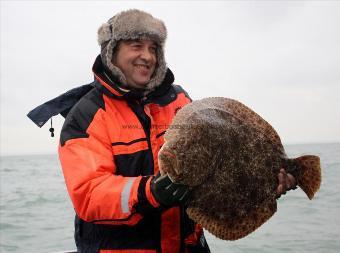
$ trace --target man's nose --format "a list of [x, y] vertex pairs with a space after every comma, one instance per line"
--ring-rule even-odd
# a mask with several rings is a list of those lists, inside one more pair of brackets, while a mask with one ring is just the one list
[[143, 48], [141, 51], [141, 58], [149, 62], [149, 61], [153, 60], [154, 56], [154, 54], [147, 48]]

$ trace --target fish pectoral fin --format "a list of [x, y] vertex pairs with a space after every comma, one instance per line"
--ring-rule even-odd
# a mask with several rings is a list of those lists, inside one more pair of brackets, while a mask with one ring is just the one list
[[320, 158], [317, 156], [310, 155], [306, 155], [294, 159], [298, 164], [300, 168], [300, 172], [297, 179], [298, 187], [299, 185], [304, 192], [305, 192], [309, 199], [312, 199], [317, 191], [319, 190], [321, 183], [321, 177], [322, 179], [321, 173]]

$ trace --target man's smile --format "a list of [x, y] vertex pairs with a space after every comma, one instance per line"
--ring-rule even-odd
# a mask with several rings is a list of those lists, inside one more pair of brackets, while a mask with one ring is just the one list
[[142, 64], [135, 64], [134, 66], [140, 69], [149, 70], [150, 68], [150, 66]]

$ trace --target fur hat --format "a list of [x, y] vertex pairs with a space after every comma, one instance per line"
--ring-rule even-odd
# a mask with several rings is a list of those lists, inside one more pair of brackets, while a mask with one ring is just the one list
[[118, 78], [119, 82], [124, 85], [127, 85], [125, 77], [121, 70], [112, 63], [112, 59], [115, 47], [120, 40], [149, 39], [153, 41], [157, 44], [157, 64], [154, 72], [149, 82], [146, 86], [146, 91], [151, 91], [161, 84], [165, 76], [167, 68], [164, 56], [164, 46], [167, 35], [166, 27], [162, 21], [143, 11], [132, 9], [133, 10], [122, 11], [111, 18], [98, 29], [98, 42], [101, 47], [101, 58], [104, 65], [114, 76]]

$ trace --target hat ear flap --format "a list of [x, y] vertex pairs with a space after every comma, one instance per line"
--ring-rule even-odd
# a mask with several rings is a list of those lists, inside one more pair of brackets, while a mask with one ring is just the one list
[[105, 42], [109, 41], [112, 37], [112, 29], [110, 24], [108, 23], [104, 23], [98, 30], [98, 41], [99, 45], [101, 45]]

